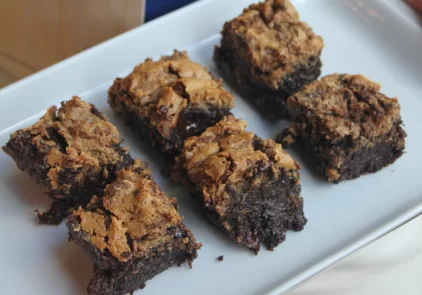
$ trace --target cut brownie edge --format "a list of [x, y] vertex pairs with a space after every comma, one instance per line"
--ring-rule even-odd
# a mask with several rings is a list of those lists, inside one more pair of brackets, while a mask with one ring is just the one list
[[[119, 261], [109, 250], [105, 249], [102, 251], [96, 247], [93, 246], [88, 235], [83, 230], [79, 230], [81, 227], [81, 219], [77, 216], [70, 216], [67, 222], [67, 225], [69, 229], [69, 238], [84, 249], [91, 259], [96, 267], [100, 269], [109, 271], [123, 269], [127, 270], [131, 269], [133, 270], [137, 268], [139, 263], [142, 263], [143, 257], [134, 257], [130, 259], [129, 263], [126, 261]], [[184, 224], [178, 225], [167, 228], [168, 237], [175, 237], [176, 239], [172, 245], [171, 242], [166, 243], [162, 243], [150, 251], [155, 256], [160, 248], [167, 249], [172, 247], [176, 248], [185, 249], [186, 259], [183, 261], [187, 261], [190, 267], [193, 260], [198, 256], [196, 251], [200, 249], [200, 244], [196, 243], [191, 232], [189, 230]], [[188, 239], [189, 241], [188, 245], [183, 244], [183, 239]], [[112, 221], [105, 215], [107, 225]], [[133, 246], [130, 242], [133, 239], [129, 238], [129, 243], [131, 249], [133, 252]]]
[[404, 154], [404, 150], [396, 147], [395, 142], [403, 141], [405, 137], [405, 132], [398, 123], [393, 129], [390, 135], [384, 140], [377, 143], [370, 148], [363, 148], [347, 155], [341, 168], [337, 170], [330, 168], [323, 160], [321, 163], [320, 170], [326, 173], [326, 175], [329, 180], [333, 180], [333, 183], [338, 183], [343, 180], [348, 180], [357, 178], [362, 175], [376, 172], [393, 163]]
[[[188, 260], [192, 260], [194, 258], [183, 249], [179, 249], [179, 250], [159, 252], [144, 260], [139, 262], [136, 270], [126, 269], [120, 269], [112, 271], [106, 270], [102, 270], [94, 266], [94, 275], [88, 286], [87, 290], [90, 295], [121, 295], [135, 291], [137, 289], [143, 289], [145, 286], [147, 281], [174, 265], [180, 265], [184, 263]], [[197, 251], [193, 247], [192, 251]]]
[[[402, 149], [398, 149], [392, 144], [388, 142], [379, 143], [370, 148], [365, 148], [349, 154], [345, 157], [344, 162], [340, 169], [334, 169], [330, 166], [329, 161], [326, 157], [322, 157], [320, 153], [315, 150], [313, 145], [306, 141], [295, 137], [293, 144], [290, 140], [291, 136], [286, 130], [286, 133], [281, 133], [277, 137], [276, 141], [280, 143], [285, 147], [295, 149], [297, 148], [304, 152], [303, 156], [309, 165], [313, 165], [316, 169], [315, 173], [332, 183], [337, 184], [344, 180], [352, 180], [366, 174], [374, 173], [391, 164], [392, 164], [403, 155], [404, 151]], [[403, 129], [399, 127], [401, 133]]]
[[277, 180], [265, 183], [259, 187], [254, 189], [246, 190], [246, 193], [241, 193], [231, 186], [227, 186], [227, 192], [232, 197], [229, 209], [230, 215], [223, 220], [214, 207], [203, 203], [204, 196], [198, 191], [192, 193], [193, 197], [203, 204], [204, 213], [210, 223], [225, 231], [228, 235], [242, 245], [252, 250], [256, 254], [259, 252], [261, 243], [265, 244], [268, 250], [271, 250], [284, 241], [287, 230], [302, 231], [307, 222], [303, 209], [303, 201], [297, 201], [297, 197], [300, 193], [300, 185], [295, 182], [291, 175], [283, 170], [279, 170], [281, 175]]

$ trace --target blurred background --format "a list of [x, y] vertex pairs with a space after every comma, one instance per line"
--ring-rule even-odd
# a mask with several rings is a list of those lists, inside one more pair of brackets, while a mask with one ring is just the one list
[[8, 1], [0, 1], [0, 88], [1, 88], [77, 53], [147, 22], [181, 7], [189, 4], [197, 0], [67, 0], [18, 0]]

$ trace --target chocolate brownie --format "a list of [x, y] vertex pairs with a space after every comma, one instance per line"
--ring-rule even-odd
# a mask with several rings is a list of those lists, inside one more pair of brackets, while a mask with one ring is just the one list
[[192, 137], [187, 140], [181, 154], [176, 160], [172, 175], [175, 181], [182, 182], [190, 188], [193, 196], [201, 203], [205, 214], [212, 224], [220, 228], [239, 244], [247, 247], [257, 253], [262, 241], [270, 250], [285, 240], [286, 230], [291, 229], [297, 231], [302, 230], [307, 221], [303, 212], [303, 200], [300, 194], [301, 189], [299, 181], [299, 166], [281, 147], [272, 140], [263, 140], [252, 133], [245, 131], [246, 122], [242, 120], [237, 120], [232, 116], [228, 116], [214, 126], [209, 128], [198, 137]]
[[196, 242], [192, 234], [182, 222], [182, 217], [178, 214], [176, 198], [170, 199], [164, 194], [153, 180], [150, 172], [142, 162], [136, 160], [134, 165], [117, 172], [115, 181], [107, 185], [102, 198], [94, 198], [87, 208], [74, 211], [68, 220], [69, 238], [84, 249], [94, 262], [94, 275], [88, 286], [88, 295], [116, 295], [125, 294], [145, 286], [145, 282], [173, 265], [179, 265], [187, 261], [190, 267], [192, 261], [197, 257], [197, 251], [201, 245]]
[[253, 102], [264, 115], [274, 118], [282, 118], [287, 116], [286, 107], [287, 98], [307, 84], [319, 77], [322, 65], [320, 57], [323, 46], [323, 41], [321, 37], [316, 35], [307, 24], [299, 20], [299, 16], [294, 6], [287, 0], [268, 0], [252, 5], [245, 9], [241, 15], [226, 23], [222, 31], [222, 38], [220, 47], [216, 47], [214, 57], [217, 66], [228, 80], [235, 84], [243, 94]]
[[27, 172], [54, 201], [49, 212], [38, 212], [39, 223], [58, 224], [76, 208], [86, 205], [95, 194], [100, 196], [105, 187], [115, 176], [115, 171], [131, 164], [132, 160], [126, 149], [120, 146], [122, 140], [116, 128], [92, 105], [83, 101], [78, 97], [73, 97], [72, 100], [62, 103], [61, 108], [57, 111], [55, 106], [49, 108], [44, 116], [36, 123], [30, 127], [17, 131], [11, 135], [9, 142], [3, 147], [4, 151], [14, 159], [19, 169]]
[[406, 134], [402, 128], [402, 121], [400, 113], [400, 106], [396, 98], [389, 98], [380, 92], [380, 85], [360, 75], [333, 74], [312, 83], [288, 99], [288, 106], [294, 118], [291, 127], [278, 136], [278, 141], [288, 145], [299, 139], [318, 163], [318, 168], [330, 182], [338, 183], [343, 180], [356, 178], [363, 174], [375, 172], [393, 162], [403, 154]]
[[117, 78], [109, 91], [109, 103], [115, 112], [122, 115], [128, 125], [147, 143], [163, 152], [166, 160], [171, 163], [180, 152], [186, 138], [199, 134], [229, 113], [234, 104], [234, 99], [232, 95], [223, 89], [222, 81], [213, 78], [205, 67], [190, 60], [185, 52], [174, 51], [173, 55], [163, 57], [157, 61], [149, 59], [139, 65], [125, 79]]

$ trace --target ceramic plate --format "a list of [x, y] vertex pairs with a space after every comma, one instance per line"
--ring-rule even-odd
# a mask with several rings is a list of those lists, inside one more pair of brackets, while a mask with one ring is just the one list
[[[305, 202], [305, 213], [309, 221], [304, 231], [299, 233], [288, 232], [286, 241], [273, 251], [261, 250], [258, 256], [238, 246], [206, 222], [195, 203], [184, 188], [175, 186], [161, 172], [164, 166], [159, 156], [141, 144], [111, 111], [107, 104], [107, 90], [115, 77], [124, 75], [146, 58], [170, 53], [172, 49], [187, 49], [191, 58], [207, 66], [218, 76], [212, 61], [213, 48], [219, 41], [219, 33], [225, 21], [239, 14], [252, 1], [244, 0], [203, 0], [106, 42], [8, 87], [0, 90], [0, 145], [4, 144], [12, 131], [36, 122], [48, 106], [77, 95], [95, 104], [118, 128], [134, 156], [150, 163], [158, 183], [168, 195], [177, 196], [185, 222], [204, 245], [191, 271], [187, 266], [173, 267], [148, 282], [146, 288], [135, 294], [280, 294], [354, 251], [386, 233], [422, 212], [422, 183], [420, 174], [422, 139], [422, 119], [420, 114], [422, 109], [422, 36], [421, 21], [402, 1], [336, 0], [293, 0], [302, 16], [325, 41], [323, 74], [339, 73], [361, 73], [383, 85], [382, 91], [388, 95], [399, 97], [407, 138], [406, 153], [394, 164], [377, 173], [335, 185], [324, 182], [303, 160], [300, 154], [291, 153], [303, 166], [301, 174], [302, 192]], [[91, 276], [92, 264], [82, 249], [67, 241], [67, 230], [64, 224], [57, 227], [36, 225], [34, 208], [47, 209], [49, 202], [40, 189], [25, 173], [21, 172], [7, 155], [0, 152], [0, 294], [83, 294]], [[287, 122], [269, 123], [237, 94], [234, 115], [249, 122], [248, 129], [265, 138], [274, 137]], [[224, 262], [218, 262], [215, 258], [224, 254]]]

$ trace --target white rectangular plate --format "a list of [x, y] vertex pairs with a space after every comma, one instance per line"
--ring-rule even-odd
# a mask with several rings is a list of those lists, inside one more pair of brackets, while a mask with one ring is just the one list
[[[132, 67], [147, 57], [170, 53], [172, 48], [187, 49], [193, 59], [207, 66], [218, 76], [212, 61], [212, 49], [219, 41], [218, 34], [224, 22], [239, 14], [252, 0], [203, 0], [195, 4], [113, 39], [4, 89], [0, 90], [0, 144], [5, 144], [11, 132], [35, 122], [47, 107], [76, 94], [93, 103], [117, 125], [133, 156], [149, 162], [157, 181], [167, 194], [178, 198], [186, 222], [203, 246], [191, 271], [185, 266], [172, 268], [148, 282], [141, 294], [279, 294], [305, 280], [331, 264], [384, 234], [420, 213], [422, 209], [422, 183], [420, 176], [422, 138], [420, 138], [422, 101], [422, 36], [420, 19], [400, 1], [340, 0], [298, 0], [294, 2], [303, 17], [325, 40], [323, 75], [335, 72], [361, 73], [381, 83], [386, 94], [400, 98], [405, 129], [408, 133], [406, 154], [394, 164], [377, 173], [335, 185], [323, 181], [304, 163], [301, 176], [306, 215], [309, 221], [304, 231], [299, 233], [288, 232], [287, 240], [272, 252], [263, 250], [256, 256], [237, 245], [207, 223], [185, 189], [175, 186], [160, 172], [164, 167], [158, 155], [143, 146], [111, 111], [106, 102], [107, 90], [114, 78], [128, 73]], [[58, 227], [36, 225], [33, 210], [37, 208], [46, 209], [49, 202], [35, 183], [25, 173], [18, 171], [12, 159], [0, 152], [0, 294], [83, 294], [91, 275], [92, 265], [82, 249], [67, 241], [67, 230], [64, 224]], [[273, 137], [287, 123], [270, 124], [237, 94], [234, 114], [250, 123], [248, 129], [265, 138]], [[224, 255], [224, 262], [217, 262], [216, 257]], [[298, 161], [302, 162], [300, 155], [292, 153]]]

